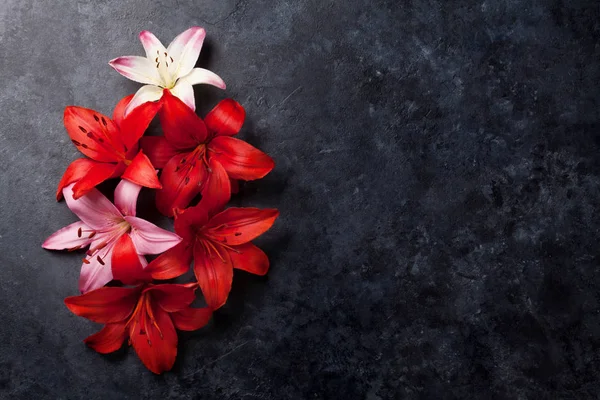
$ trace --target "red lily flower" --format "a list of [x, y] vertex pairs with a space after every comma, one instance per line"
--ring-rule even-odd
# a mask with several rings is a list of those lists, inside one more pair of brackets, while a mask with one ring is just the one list
[[234, 267], [257, 275], [265, 275], [269, 268], [269, 260], [265, 253], [251, 242], [270, 228], [280, 213], [275, 209], [241, 208], [229, 208], [219, 213], [214, 213], [228, 200], [223, 195], [218, 201], [209, 203], [203, 198], [199, 205], [175, 213], [175, 232], [184, 239], [180, 243], [153, 260], [148, 266], [154, 279], [171, 279], [186, 273], [193, 257], [194, 261], [194, 272], [208, 306], [214, 310], [225, 304], [231, 288]]
[[74, 314], [105, 325], [100, 331], [86, 338], [84, 342], [99, 353], [106, 354], [119, 350], [127, 337], [141, 360], [148, 369], [157, 374], [170, 370], [176, 358], [178, 338], [175, 328], [186, 331], [193, 331], [206, 325], [212, 314], [210, 308], [191, 308], [190, 305], [195, 298], [196, 283], [190, 284], [151, 284], [149, 270], [143, 269], [136, 259], [131, 259], [133, 269], [118, 274], [118, 279], [128, 283], [143, 282], [134, 287], [103, 287], [78, 296], [65, 298], [65, 304]]
[[121, 177], [139, 185], [151, 188], [161, 188], [155, 169], [149, 159], [139, 149], [138, 142], [141, 137], [160, 107], [160, 103], [148, 102], [138, 107], [124, 119], [123, 115], [125, 108], [134, 95], [130, 95], [122, 99], [116, 106], [114, 111], [113, 120], [93, 110], [74, 106], [65, 107], [64, 122], [66, 130], [77, 149], [89, 158], [80, 158], [73, 161], [68, 167], [59, 183], [56, 195], [58, 201], [62, 198], [62, 189], [72, 183], [77, 182], [73, 187], [73, 197], [77, 199], [84, 195], [100, 183], [110, 178]]
[[230, 195], [232, 183], [226, 183], [218, 176], [217, 181], [224, 183], [221, 187], [205, 184], [215, 176], [215, 167], [224, 170], [229, 179], [238, 180], [252, 180], [262, 178], [274, 168], [274, 162], [270, 157], [244, 141], [230, 137], [238, 133], [245, 119], [245, 111], [240, 104], [231, 99], [222, 100], [206, 117], [204, 121], [199, 117], [182, 101], [165, 90], [161, 101], [160, 118], [164, 136], [156, 137], [143, 137], [140, 144], [156, 168], [162, 168], [160, 179], [163, 188], [156, 193], [156, 205], [160, 212], [168, 216], [173, 216], [173, 209], [186, 207], [195, 196], [201, 193], [203, 197], [217, 196], [225, 190]]

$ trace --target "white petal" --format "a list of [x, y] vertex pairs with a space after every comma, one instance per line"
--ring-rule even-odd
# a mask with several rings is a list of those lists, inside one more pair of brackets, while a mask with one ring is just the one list
[[141, 189], [141, 186], [134, 183], [130, 181], [123, 179], [117, 186], [114, 193], [114, 200], [115, 204], [124, 216], [136, 216], [136, 205], [138, 196]]
[[200, 27], [192, 27], [179, 35], [170, 43], [167, 49], [168, 55], [173, 58], [172, 70], [170, 66], [170, 71], [174, 71], [173, 74], [174, 79], [188, 74], [194, 67], [200, 53], [206, 33], [204, 29]]
[[136, 93], [130, 102], [127, 106], [124, 113], [125, 116], [135, 108], [140, 105], [146, 102], [151, 101], [157, 101], [162, 97], [163, 89], [157, 86], [151, 85], [145, 85], [140, 88]]
[[162, 85], [163, 81], [155, 64], [147, 58], [138, 56], [126, 56], [122, 57], [119, 57], [110, 61], [109, 65], [122, 75], [129, 79], [143, 84]]
[[137, 250], [138, 254], [142, 255], [147, 254], [159, 254], [177, 245], [182, 239], [174, 233], [160, 228], [153, 224], [140, 218], [129, 216], [125, 218], [132, 227], [130, 234], [130, 236]]
[[183, 79], [192, 85], [201, 84], [208, 84], [222, 89], [226, 88], [225, 82], [218, 75], [213, 72], [206, 69], [200, 68], [194, 68], [190, 73], [181, 79]]
[[78, 221], [59, 230], [46, 239], [42, 245], [43, 248], [53, 250], [61, 250], [74, 248], [78, 246], [85, 247], [91, 243], [93, 239], [89, 238], [91, 229], [87, 225], [80, 221]]
[[172, 94], [182, 100], [187, 106], [193, 110], [195, 110], [195, 102], [194, 93], [192, 85], [187, 82], [186, 80], [180, 79], [174, 87], [170, 91]]
[[93, 189], [89, 192], [76, 200], [73, 197], [73, 192], [72, 188], [74, 184], [71, 184], [63, 189], [63, 194], [68, 207], [73, 212], [87, 225], [94, 230], [109, 230], [123, 220], [123, 216], [115, 206], [102, 194], [97, 189]]
[[[147, 58], [152, 61], [157, 59], [155, 58], [167, 51], [158, 38], [150, 32], [145, 30], [139, 33], [139, 38], [145, 50]], [[156, 60], [155, 64], [158, 62]]]

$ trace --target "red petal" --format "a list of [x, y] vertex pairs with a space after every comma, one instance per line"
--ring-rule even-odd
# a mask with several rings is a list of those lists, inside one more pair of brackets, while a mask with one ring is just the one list
[[132, 284], [149, 280], [149, 276], [145, 271], [141, 263], [134, 244], [129, 234], [122, 234], [115, 244], [112, 254], [112, 270], [113, 278], [120, 281], [125, 284]]
[[193, 207], [189, 207], [182, 211], [180, 210], [174, 214], [175, 219], [174, 223], [174, 227], [177, 234], [186, 240], [191, 241], [193, 240], [197, 230], [201, 228], [209, 220], [208, 215], [204, 209], [197, 206]]
[[64, 112], [64, 124], [68, 134], [78, 150], [87, 156], [97, 161], [106, 162], [117, 162], [125, 150], [119, 139], [119, 130], [116, 124], [109, 118], [93, 110], [74, 106], [67, 106]]
[[233, 269], [229, 255], [226, 251], [220, 250], [219, 255], [215, 254], [214, 250], [208, 253], [201, 241], [197, 241], [194, 248], [194, 271], [199, 285], [205, 298], [206, 303], [211, 309], [215, 310], [224, 305], [226, 301], [231, 288], [233, 273]]
[[124, 113], [127, 106], [130, 102], [131, 100], [134, 96], [134, 94], [133, 94], [126, 96], [119, 101], [115, 107], [114, 111], [113, 112], [113, 121], [120, 127], [123, 119], [124, 117]]
[[266, 154], [245, 142], [236, 138], [220, 136], [215, 138], [210, 142], [209, 147], [212, 151], [211, 155], [219, 161], [232, 179], [253, 180], [261, 178], [270, 172], [274, 167], [274, 161]]
[[199, 308], [192, 308], [188, 307], [180, 311], [171, 314], [172, 321], [177, 329], [184, 331], [193, 331], [201, 328], [208, 323], [212, 315], [212, 311], [209, 307]]
[[146, 102], [136, 107], [121, 121], [120, 126], [122, 140], [127, 149], [131, 149], [136, 145], [155, 116], [160, 108], [162, 103], [158, 102]]
[[264, 275], [268, 272], [269, 266], [269, 260], [266, 254], [262, 250], [251, 243], [247, 243], [234, 247], [234, 250], [229, 252], [232, 262], [234, 268], [246, 271], [253, 274], [260, 275]]
[[163, 253], [155, 259], [145, 268], [146, 272], [150, 274], [153, 279], [162, 280], [172, 279], [182, 275], [188, 271], [189, 269], [192, 258], [192, 252], [191, 245], [188, 243], [182, 242]]
[[204, 228], [204, 233], [218, 241], [228, 245], [240, 245], [249, 242], [268, 230], [273, 224], [279, 214], [278, 210], [274, 209], [242, 208], [229, 208], [215, 216], [208, 222]]
[[156, 168], [162, 169], [171, 158], [177, 154], [177, 150], [172, 146], [169, 143], [164, 136], [147, 136], [141, 138], [140, 143], [142, 149]]
[[123, 321], [131, 315], [139, 297], [141, 287], [128, 288], [120, 287], [103, 287], [78, 296], [66, 297], [65, 302], [66, 306], [75, 314], [99, 323], [113, 323]]
[[146, 157], [141, 150], [134, 158], [129, 166], [125, 170], [122, 176], [122, 178], [126, 179], [141, 186], [150, 188], [159, 189], [162, 187], [158, 178], [155, 168], [147, 157]]
[[160, 113], [160, 119], [162, 128], [165, 136], [172, 146], [180, 150], [190, 149], [206, 141], [207, 137], [207, 130], [205, 125], [201, 118], [196, 115], [194, 111], [190, 108], [178, 98], [174, 96], [166, 89], [161, 100], [162, 106]]
[[[138, 317], [129, 324], [129, 335], [134, 349], [145, 366], [151, 371], [158, 374], [171, 369], [175, 361], [177, 353], [177, 334], [170, 317], [166, 312], [156, 305], [151, 305], [156, 324], [149, 321], [146, 324], [140, 323], [141, 318]], [[147, 310], [141, 310], [144, 314]]]
[[79, 179], [77, 183], [73, 187], [73, 198], [77, 199], [86, 194], [99, 184], [112, 177], [115, 177], [122, 168], [120, 165], [111, 163], [100, 163], [96, 162], [88, 171], [84, 176]]
[[190, 153], [183, 153], [175, 156], [166, 164], [161, 174], [160, 181], [164, 188], [156, 193], [156, 204], [159, 211], [167, 216], [173, 216], [173, 208], [178, 208], [182, 209], [188, 206], [192, 199], [199, 194], [207, 176], [205, 165], [198, 160], [192, 160], [191, 163], [186, 163], [186, 157], [190, 157]]
[[210, 170], [207, 181], [202, 190], [202, 197], [201, 201], [198, 205], [199, 208], [202, 208], [211, 216], [221, 211], [225, 206], [231, 197], [231, 191], [230, 180], [225, 170], [221, 164], [212, 157], [209, 162], [209, 168]]
[[99, 353], [106, 354], [119, 350], [127, 336], [125, 328], [126, 328], [126, 324], [123, 322], [117, 323], [106, 324], [103, 329], [85, 339], [84, 342], [90, 347]]
[[174, 312], [179, 311], [189, 306], [195, 300], [195, 291], [197, 286], [193, 285], [175, 284], [162, 284], [149, 287], [146, 291], [151, 294], [154, 304], [158, 305], [167, 312]]
[[231, 136], [237, 134], [243, 125], [246, 113], [243, 107], [239, 103], [232, 99], [224, 99], [207, 114], [204, 121], [209, 131], [218, 136]]
[[80, 158], [75, 160], [68, 166], [59, 183], [56, 194], [57, 201], [61, 200], [63, 196], [62, 193], [62, 189], [72, 183], [77, 181], [87, 174], [92, 167], [97, 164], [97, 162], [87, 158]]

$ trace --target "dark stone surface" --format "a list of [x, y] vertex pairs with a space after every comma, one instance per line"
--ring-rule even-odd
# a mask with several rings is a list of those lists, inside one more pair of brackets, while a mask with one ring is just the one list
[[[319, 0], [122, 1], [112, 0], [3, 0], [0, 6], [0, 157], [3, 166], [0, 175], [0, 303], [3, 307], [0, 331], [0, 397], [8, 399], [139, 399], [387, 399], [396, 398], [597, 399], [600, 373], [599, 168], [600, 4], [594, 0], [475, 1]], [[62, 126], [62, 109], [71, 103], [109, 113], [117, 100], [140, 87], [107, 67], [109, 58], [143, 52], [136, 33], [147, 28], [166, 42], [191, 25], [205, 26], [209, 36], [199, 64], [220, 74], [228, 84], [227, 92], [196, 86], [201, 115], [222, 97], [233, 96], [247, 108], [248, 120], [240, 136], [274, 156], [278, 167], [264, 180], [247, 184], [233, 203], [280, 208], [281, 216], [274, 228], [259, 241], [273, 262], [266, 279], [236, 272], [231, 299], [205, 330], [181, 336], [180, 356], [172, 372], [157, 377], [144, 368], [132, 350], [109, 356], [97, 355], [80, 341], [99, 327], [73, 315], [63, 305], [63, 297], [76, 294], [80, 256], [46, 251], [39, 246], [46, 236], [76, 219], [64, 204], [53, 201], [56, 184], [68, 163], [78, 155]]]

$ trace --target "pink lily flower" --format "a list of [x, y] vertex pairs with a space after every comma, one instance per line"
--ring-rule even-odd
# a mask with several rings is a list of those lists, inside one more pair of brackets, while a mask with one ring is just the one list
[[146, 102], [159, 100], [162, 96], [164, 89], [168, 89], [173, 95], [179, 98], [194, 111], [195, 105], [193, 85], [200, 84], [208, 84], [223, 89], [227, 88], [224, 81], [216, 74], [206, 69], [200, 68], [194, 68], [201, 50], [206, 33], [202, 27], [192, 27], [180, 34], [166, 47], [150, 31], [143, 31], [138, 35], [146, 53], [146, 57], [134, 56], [125, 56], [116, 58], [110, 61], [109, 65], [122, 75], [131, 80], [145, 84], [137, 92], [125, 110], [125, 115], [138, 106]]
[[136, 216], [136, 204], [141, 186], [126, 180], [121, 180], [114, 192], [115, 205], [95, 188], [75, 201], [71, 184], [63, 189], [63, 194], [69, 209], [81, 219], [59, 230], [46, 239], [42, 245], [44, 249], [73, 251], [90, 246], [83, 261], [79, 282], [79, 290], [83, 293], [102, 287], [113, 279], [113, 270], [119, 276], [127, 276], [127, 271], [137, 267], [140, 261], [144, 268], [147, 264], [144, 254], [159, 254], [177, 245], [182, 240], [179, 236]]

